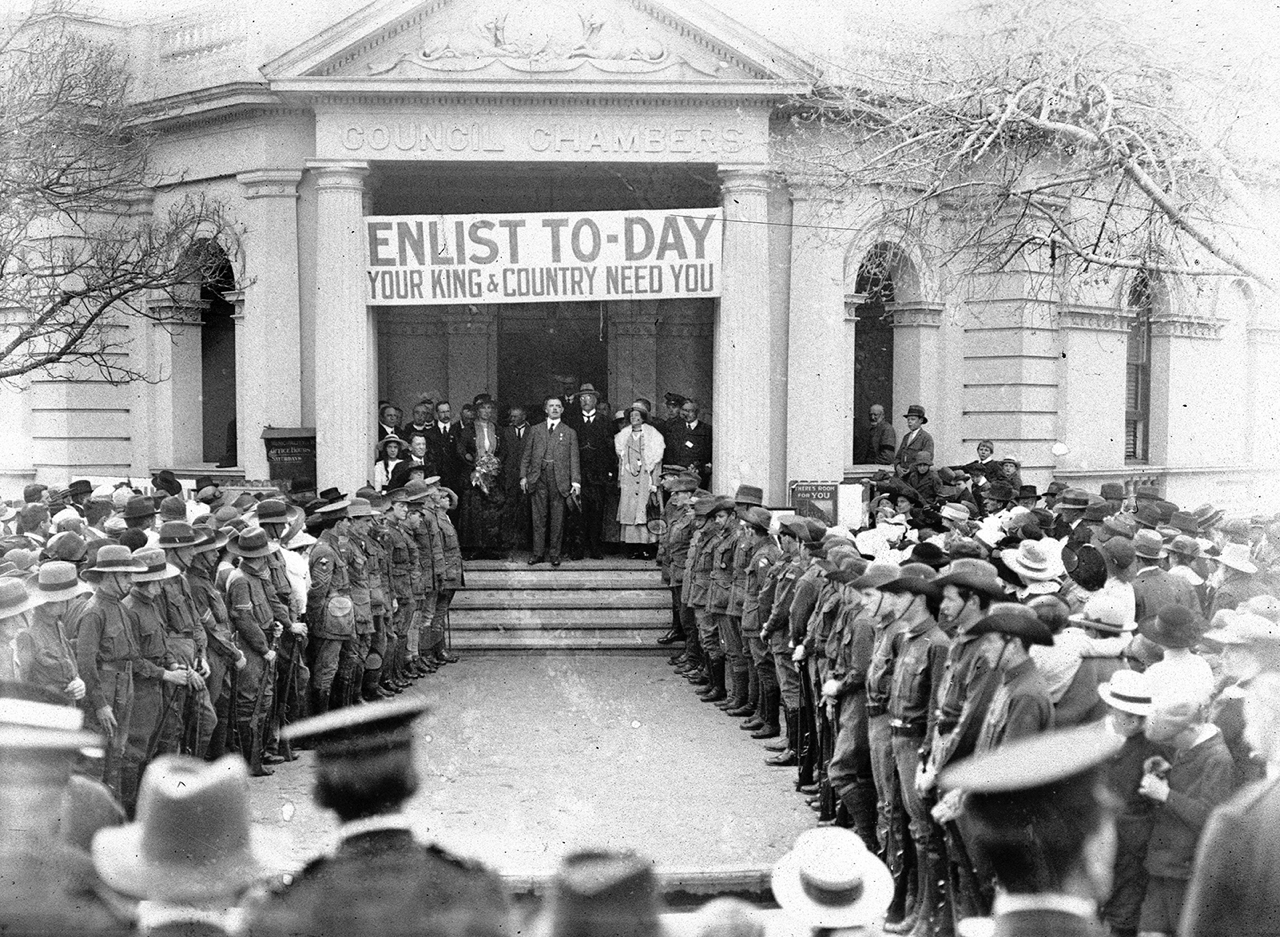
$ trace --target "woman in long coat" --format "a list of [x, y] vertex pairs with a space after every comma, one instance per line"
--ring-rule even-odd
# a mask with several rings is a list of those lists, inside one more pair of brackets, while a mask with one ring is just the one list
[[[651, 544], [656, 539], [647, 526], [647, 505], [658, 490], [658, 482], [665, 445], [662, 435], [648, 423], [649, 415], [643, 404], [636, 402], [627, 411], [628, 425], [615, 435], [615, 449], [619, 462], [618, 472], [620, 495], [617, 517], [625, 544]], [[645, 553], [646, 547], [629, 547], [634, 556]]]

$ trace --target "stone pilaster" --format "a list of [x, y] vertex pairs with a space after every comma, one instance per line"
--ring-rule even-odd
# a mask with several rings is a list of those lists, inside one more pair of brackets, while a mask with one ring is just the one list
[[148, 466], [158, 468], [186, 467], [203, 464], [202, 409], [202, 323], [207, 301], [194, 300], [177, 303], [164, 299], [148, 303], [148, 316], [155, 320], [150, 324], [148, 378], [156, 383], [151, 387]]
[[236, 323], [238, 459], [248, 479], [266, 479], [268, 474], [262, 435], [263, 427], [295, 427], [301, 425], [301, 347], [298, 280], [299, 267], [297, 213], [298, 185], [302, 178], [302, 171], [274, 169], [242, 173], [237, 176], [244, 193], [242, 245], [245, 258], [244, 302]]
[[350, 492], [359, 487], [369, 475], [373, 452], [371, 434], [377, 397], [370, 395], [369, 340], [371, 314], [365, 303], [362, 280], [365, 252], [362, 217], [363, 178], [368, 174], [367, 163], [313, 160], [306, 165], [316, 179], [318, 239], [316, 253], [315, 299], [315, 398], [317, 441], [317, 485], [322, 489], [333, 485]]
[[484, 392], [495, 394], [497, 382], [497, 348], [498, 318], [493, 307], [453, 307], [442, 314], [447, 336], [447, 363], [448, 385], [447, 389], [455, 420], [462, 405], [472, 400], [478, 394]]
[[1125, 412], [1125, 392], [1128, 334], [1134, 317], [1114, 308], [1073, 305], [1063, 305], [1058, 311], [1058, 337], [1060, 353], [1056, 371], [1057, 438], [1068, 450], [1054, 457], [1054, 469], [1066, 472], [1085, 472], [1124, 464]]
[[941, 346], [942, 303], [903, 302], [889, 304], [885, 307], [892, 314], [893, 330], [893, 398], [895, 413], [887, 416], [899, 424], [898, 439], [907, 432], [902, 415], [912, 403], [920, 403], [928, 414], [940, 414], [939, 388], [943, 386]]
[[713, 486], [717, 492], [732, 492], [739, 483], [756, 484], [772, 494], [782, 487], [771, 477], [769, 458], [771, 425], [768, 375], [771, 362], [770, 331], [768, 327], [769, 265], [768, 211], [769, 177], [761, 167], [739, 168], [721, 167], [722, 201], [724, 209], [723, 286], [715, 329], [714, 382]]
[[662, 412], [662, 402], [657, 396], [657, 324], [654, 311], [656, 304], [637, 301], [624, 301], [609, 303], [609, 399], [619, 408], [625, 407], [637, 397], [642, 396], [652, 401], [656, 414]]
[[830, 228], [831, 188], [818, 179], [792, 182], [793, 221], [790, 266], [790, 293], [788, 339], [787, 438], [787, 480], [840, 481], [851, 458], [853, 433], [852, 412], [845, 390], [847, 361], [845, 354], [848, 325], [845, 318], [843, 245]]

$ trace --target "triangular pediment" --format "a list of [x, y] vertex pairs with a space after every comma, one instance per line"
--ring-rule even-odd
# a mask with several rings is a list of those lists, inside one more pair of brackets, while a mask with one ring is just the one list
[[403, 89], [406, 82], [455, 87], [460, 83], [510, 88], [526, 82], [543, 89], [563, 83], [567, 91], [630, 83], [641, 94], [646, 88], [724, 90], [785, 93], [810, 79], [811, 71], [801, 59], [697, 0], [387, 0], [368, 6], [268, 64], [262, 71], [271, 82], [285, 88], [299, 81], [311, 87], [320, 81], [338, 88], [357, 84], [366, 89], [383, 82]]

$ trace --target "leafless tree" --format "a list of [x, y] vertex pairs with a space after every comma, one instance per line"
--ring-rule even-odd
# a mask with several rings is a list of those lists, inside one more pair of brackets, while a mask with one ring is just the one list
[[822, 177], [849, 191], [876, 192], [867, 210], [910, 230], [931, 231], [933, 244], [971, 269], [999, 270], [1018, 260], [1044, 270], [1067, 268], [1090, 276], [1127, 268], [1194, 277], [1250, 277], [1275, 294], [1280, 288], [1275, 259], [1278, 246], [1258, 196], [1274, 176], [1274, 167], [1250, 158], [1250, 141], [1237, 139], [1254, 103], [1274, 100], [1275, 69], [1255, 67], [1270, 53], [1265, 40], [1238, 38], [1228, 55], [1218, 56], [1212, 40], [1192, 44], [1197, 26], [1169, 14], [1178, 5], [1116, 5], [1103, 0], [956, 0], [946, 15], [913, 31], [896, 31], [889, 39], [853, 43], [847, 62], [835, 63], [813, 96], [797, 103], [787, 150], [790, 170]]
[[151, 132], [138, 120], [129, 100], [129, 73], [118, 49], [88, 39], [65, 9], [45, 7], [2, 27], [0, 53], [0, 379], [11, 381], [35, 373], [75, 376], [90, 373], [115, 383], [148, 378], [127, 352], [130, 318], [164, 321], [153, 309], [173, 306], [155, 300], [188, 298], [219, 259], [208, 247], [213, 241], [234, 242], [236, 230], [219, 204], [196, 198], [183, 199], [158, 217], [152, 217], [148, 192], [167, 183], [150, 175]]

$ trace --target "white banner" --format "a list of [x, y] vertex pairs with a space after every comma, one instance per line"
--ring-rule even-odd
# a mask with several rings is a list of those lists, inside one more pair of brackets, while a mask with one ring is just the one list
[[721, 296], [722, 209], [424, 216], [370, 216], [365, 218], [367, 252], [365, 291], [367, 305], [424, 305], [714, 297]]

